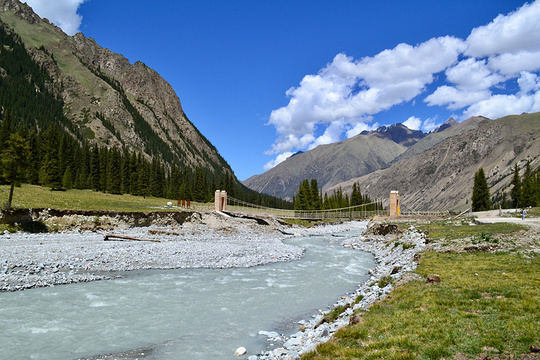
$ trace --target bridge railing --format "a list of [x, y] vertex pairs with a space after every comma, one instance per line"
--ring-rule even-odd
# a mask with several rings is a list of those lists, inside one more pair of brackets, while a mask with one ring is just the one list
[[318, 210], [288, 210], [271, 208], [253, 204], [230, 197], [227, 197], [227, 210], [232, 211], [255, 214], [266, 214], [284, 218], [290, 218], [312, 220], [343, 220], [366, 219], [376, 215], [388, 215], [389, 211], [383, 210], [369, 211], [365, 208], [376, 203], [363, 204], [355, 206], [336, 209]]

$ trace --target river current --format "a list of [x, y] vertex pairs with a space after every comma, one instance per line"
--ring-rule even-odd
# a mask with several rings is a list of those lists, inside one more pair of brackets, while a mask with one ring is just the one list
[[138, 359], [235, 359], [234, 350], [243, 345], [250, 354], [256, 354], [271, 346], [265, 337], [257, 334], [262, 330], [289, 335], [298, 331], [298, 322], [328, 308], [343, 295], [354, 291], [357, 286], [368, 279], [368, 271], [375, 267], [373, 255], [340, 246], [345, 237], [359, 236], [361, 232], [348, 232], [338, 234], [289, 239], [284, 242], [306, 248], [305, 256], [297, 261], [277, 263], [249, 268], [225, 269], [193, 269], [127, 272], [119, 279], [34, 289], [11, 293], [0, 293], [0, 357], [8, 359], [101, 359], [99, 355], [118, 354], [114, 358], [120, 358], [120, 353], [137, 349]]

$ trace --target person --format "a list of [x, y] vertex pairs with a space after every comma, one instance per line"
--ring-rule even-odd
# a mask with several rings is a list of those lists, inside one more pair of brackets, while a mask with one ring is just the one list
[[527, 213], [526, 209], [524, 208], [523, 208], [521, 213], [522, 215], [522, 220], [524, 220]]

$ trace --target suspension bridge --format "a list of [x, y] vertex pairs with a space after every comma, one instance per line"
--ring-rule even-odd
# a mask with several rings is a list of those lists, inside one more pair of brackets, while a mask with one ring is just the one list
[[[217, 190], [215, 195], [214, 210], [256, 215], [270, 215], [281, 218], [311, 220], [355, 220], [368, 219], [378, 215], [382, 216], [397, 215], [392, 213], [392, 206], [390, 210], [368, 210], [370, 206], [375, 205], [376, 201], [360, 205], [346, 207], [334, 209], [316, 210], [292, 210], [272, 208], [254, 204], [228, 196], [225, 191], [221, 191]], [[422, 215], [439, 216], [445, 216], [449, 215], [449, 211], [437, 211], [435, 212], [403, 212], [399, 215], [407, 216], [408, 215], [418, 216]]]

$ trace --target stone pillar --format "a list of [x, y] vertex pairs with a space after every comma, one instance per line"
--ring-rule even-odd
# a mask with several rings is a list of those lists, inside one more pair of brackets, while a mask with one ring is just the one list
[[226, 211], [227, 209], [227, 195], [226, 191], [221, 191], [221, 211]]
[[392, 216], [399, 216], [400, 214], [399, 196], [399, 192], [394, 190], [390, 192], [390, 211], [389, 215]]
[[215, 211], [221, 211], [221, 194], [220, 190], [216, 190], [215, 193]]

